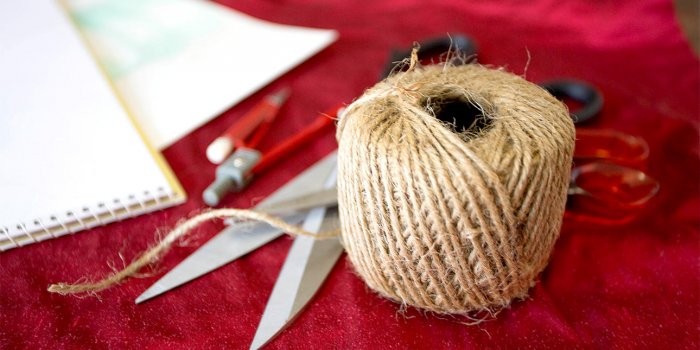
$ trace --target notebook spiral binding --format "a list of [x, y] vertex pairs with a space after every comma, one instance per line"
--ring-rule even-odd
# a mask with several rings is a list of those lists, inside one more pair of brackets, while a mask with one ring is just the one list
[[174, 205], [183, 202], [184, 198], [174, 192], [166, 191], [162, 186], [155, 191], [145, 191], [138, 195], [132, 194], [124, 198], [116, 198], [109, 202], [100, 202], [93, 206], [87, 206], [74, 210], [69, 210], [63, 213], [43, 218], [38, 218], [18, 223], [12, 226], [0, 226], [0, 252], [49, 239], [58, 237], [110, 223]]

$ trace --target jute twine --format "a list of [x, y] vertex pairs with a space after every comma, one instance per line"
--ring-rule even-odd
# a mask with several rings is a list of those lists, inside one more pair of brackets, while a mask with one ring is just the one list
[[[564, 208], [574, 141], [574, 128], [564, 106], [541, 88], [509, 73], [476, 65], [420, 67], [415, 61], [415, 51], [408, 73], [399, 73], [378, 84], [349, 106], [339, 122], [338, 183], [342, 241], [357, 272], [369, 286], [384, 296], [401, 303], [441, 313], [461, 313], [477, 310], [491, 310], [508, 305], [513, 299], [524, 297], [547, 262], [558, 234]], [[260, 212], [238, 209], [219, 209], [202, 213], [180, 224], [155, 245], [123, 269], [95, 282], [53, 284], [48, 291], [64, 294], [92, 293], [112, 286], [158, 260], [174, 243], [204, 221], [224, 217], [263, 221], [293, 234], [325, 238], [337, 236], [338, 232], [312, 233]], [[455, 130], [455, 126], [437, 120], [444, 106], [455, 101], [476, 106], [484, 116], [477, 118], [476, 127]], [[464, 116], [454, 115], [455, 124]]]
[[57, 283], [51, 285], [46, 289], [50, 292], [64, 295], [85, 293], [95, 295], [95, 293], [111, 287], [121, 282], [128, 277], [138, 276], [141, 270], [161, 259], [164, 254], [180, 239], [188, 235], [198, 226], [207, 221], [218, 218], [233, 218], [265, 222], [273, 226], [298, 236], [307, 236], [319, 239], [324, 239], [338, 236], [339, 232], [335, 231], [316, 233], [307, 231], [300, 227], [292, 225], [281, 219], [258, 211], [232, 208], [224, 208], [205, 211], [179, 224], [156, 244], [120, 270], [115, 271], [99, 281], [91, 282], [82, 282], [83, 278], [80, 282], [72, 283]]
[[[418, 67], [380, 82], [347, 108], [338, 125], [338, 183], [342, 241], [356, 271], [370, 287], [389, 299], [440, 313], [456, 313], [505, 307], [514, 299], [524, 297], [548, 261], [559, 232], [565, 204], [575, 136], [574, 126], [564, 105], [541, 88], [513, 74], [476, 65]], [[455, 101], [472, 105], [482, 112], [481, 128], [460, 130], [435, 118], [445, 104]], [[465, 116], [454, 115], [456, 121]]]

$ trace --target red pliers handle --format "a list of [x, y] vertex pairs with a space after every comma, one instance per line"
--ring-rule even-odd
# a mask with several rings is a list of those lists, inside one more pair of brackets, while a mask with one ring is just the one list
[[[203, 192], [203, 198], [206, 203], [211, 206], [217, 205], [223, 196], [230, 191], [239, 191], [247, 186], [253, 177], [262, 173], [318, 136], [334, 123], [343, 106], [337, 106], [326, 113], [322, 113], [309, 125], [264, 154], [249, 146], [257, 143], [261, 137], [257, 130], [250, 142], [239, 148], [216, 169], [216, 180]], [[269, 124], [263, 126], [269, 129]]]

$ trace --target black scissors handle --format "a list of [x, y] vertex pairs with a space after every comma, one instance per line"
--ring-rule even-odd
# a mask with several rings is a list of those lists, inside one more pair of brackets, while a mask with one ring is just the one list
[[[430, 39], [420, 42], [419, 58], [421, 60], [436, 56], [452, 50], [457, 52], [464, 57], [472, 56], [477, 54], [477, 46], [475, 41], [469, 37], [463, 34], [457, 34], [453, 36], [443, 36]], [[411, 57], [412, 48], [405, 50], [393, 50], [389, 59], [386, 64], [382, 74], [382, 79], [389, 76], [398, 62]]]
[[582, 104], [582, 107], [570, 113], [575, 124], [582, 124], [588, 122], [597, 116], [602, 109], [603, 103], [603, 95], [597, 88], [583, 81], [571, 79], [560, 79], [546, 82], [539, 84], [554, 96], [559, 99], [570, 99]]

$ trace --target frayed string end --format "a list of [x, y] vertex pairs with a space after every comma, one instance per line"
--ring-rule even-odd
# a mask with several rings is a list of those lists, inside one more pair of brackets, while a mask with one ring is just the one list
[[263, 222], [296, 236], [307, 236], [319, 239], [331, 238], [339, 236], [339, 230], [317, 233], [307, 231], [295, 225], [291, 225], [279, 218], [260, 211], [241, 209], [226, 208], [210, 210], [199, 214], [178, 225], [154, 246], [146, 251], [124, 268], [109, 275], [101, 280], [94, 282], [58, 283], [48, 286], [47, 291], [63, 295], [74, 294], [83, 294], [92, 295], [120, 283], [127, 278], [137, 276], [142, 268], [155, 263], [163, 257], [176, 241], [191, 233], [199, 225], [210, 220], [220, 218], [233, 218]]

